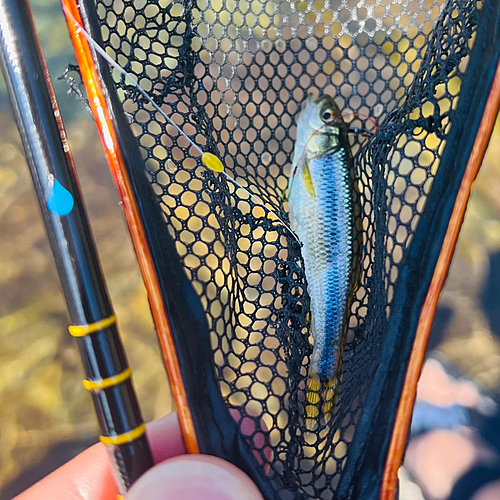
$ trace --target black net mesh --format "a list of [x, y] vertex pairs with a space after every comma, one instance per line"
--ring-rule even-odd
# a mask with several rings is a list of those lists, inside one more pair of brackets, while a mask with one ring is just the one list
[[[436, 178], [455, 175], [441, 160], [454, 119], [484, 5], [478, 0], [305, 0], [96, 0], [102, 37], [108, 53], [135, 76], [154, 101], [202, 148], [219, 156], [229, 174], [287, 222], [287, 203], [281, 200], [288, 184], [296, 131], [296, 118], [308, 93], [333, 95], [349, 126], [374, 132], [371, 136], [350, 133], [357, 197], [361, 276], [351, 311], [341, 385], [331, 407], [306, 410], [306, 380], [312, 345], [309, 321], [309, 301], [300, 246], [289, 231], [239, 187], [203, 166], [199, 153], [134, 88], [117, 75], [115, 85], [145, 159], [147, 175], [163, 211], [166, 224], [208, 319], [213, 365], [220, 392], [254, 456], [256, 468], [280, 498], [329, 499], [339, 495], [347, 498], [348, 485], [339, 493], [339, 484], [351, 459], [351, 472], [360, 466], [363, 443], [368, 442], [365, 424], [360, 435], [360, 418], [379, 404], [372, 386], [381, 363], [385, 362], [383, 347], [392, 316], [400, 277], [412, 263], [407, 259]], [[411, 339], [414, 331], [398, 332]], [[391, 427], [379, 430], [387, 436]]]

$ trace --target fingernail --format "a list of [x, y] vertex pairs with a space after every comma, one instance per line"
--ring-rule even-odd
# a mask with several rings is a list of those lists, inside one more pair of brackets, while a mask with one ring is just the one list
[[264, 500], [258, 489], [248, 476], [242, 471], [233, 465], [221, 459], [206, 455], [185, 455], [167, 460], [154, 467], [142, 476], [134, 485], [127, 496], [127, 500]]

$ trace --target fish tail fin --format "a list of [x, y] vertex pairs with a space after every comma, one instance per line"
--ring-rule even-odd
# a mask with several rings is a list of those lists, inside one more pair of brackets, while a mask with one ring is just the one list
[[336, 403], [337, 389], [339, 384], [339, 380], [336, 376], [327, 380], [322, 380], [318, 374], [314, 373], [310, 373], [308, 377], [305, 403], [306, 421], [306, 426], [309, 430], [316, 426], [319, 420], [321, 419], [327, 422], [331, 419], [333, 409]]
[[317, 375], [309, 375], [307, 382], [306, 401], [305, 400], [306, 410], [306, 417], [309, 419], [318, 417], [319, 413], [320, 393], [321, 382]]

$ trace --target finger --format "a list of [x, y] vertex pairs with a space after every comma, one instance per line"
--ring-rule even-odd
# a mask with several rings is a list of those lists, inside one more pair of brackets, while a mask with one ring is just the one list
[[133, 486], [127, 496], [127, 500], [263, 500], [263, 498], [255, 485], [245, 473], [233, 465], [221, 459], [206, 455], [185, 455], [170, 459], [154, 467], [144, 474]]
[[[15, 500], [115, 500], [117, 492], [108, 454], [103, 444], [99, 443], [86, 450], [18, 496]], [[147, 433], [155, 463], [185, 453], [184, 446], [177, 417], [175, 413], [147, 425]]]
[[103, 444], [99, 443], [86, 450], [70, 461], [19, 495], [15, 500], [109, 500], [116, 499], [117, 491], [109, 462], [109, 457]]
[[147, 435], [155, 464], [172, 457], [185, 454], [186, 450], [179, 423], [176, 413], [171, 413], [165, 417], [147, 424]]

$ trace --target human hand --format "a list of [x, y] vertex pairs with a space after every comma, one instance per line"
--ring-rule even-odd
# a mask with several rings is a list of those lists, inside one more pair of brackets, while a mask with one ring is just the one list
[[[239, 469], [226, 461], [208, 455], [186, 455], [186, 453], [176, 413], [147, 425], [147, 433], [153, 456], [156, 465], [142, 476], [133, 486], [127, 496], [127, 500], [262, 500], [261, 494], [247, 475]], [[13, 500], [116, 500], [117, 493], [107, 452], [103, 444], [99, 443], [88, 449], [52, 473], [18, 496]]]

